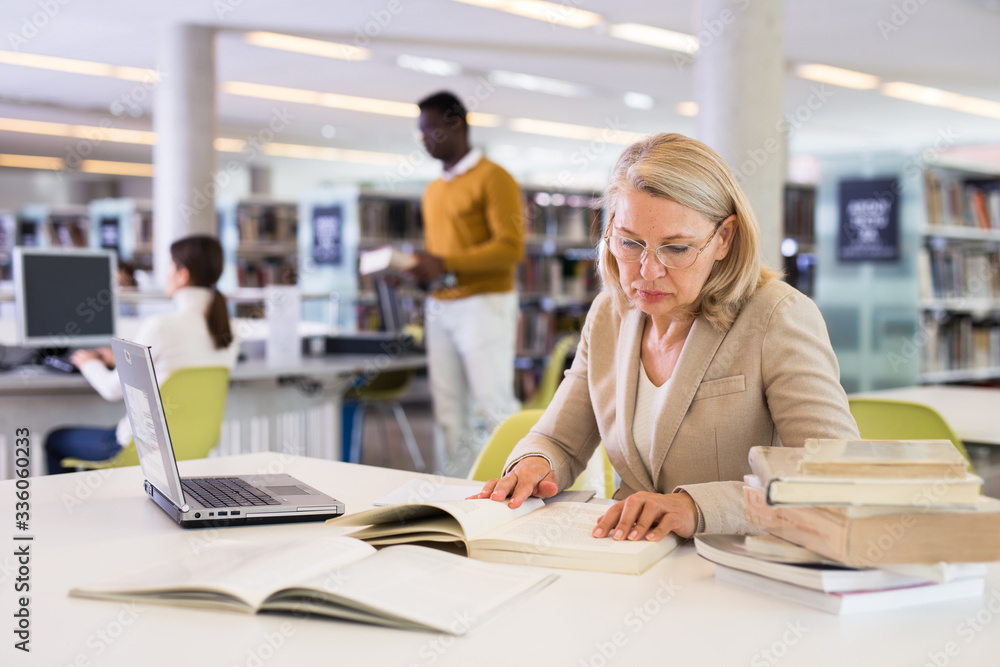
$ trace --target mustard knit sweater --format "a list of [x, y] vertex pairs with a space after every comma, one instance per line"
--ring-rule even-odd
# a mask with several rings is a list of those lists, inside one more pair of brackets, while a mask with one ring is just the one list
[[483, 157], [473, 168], [447, 182], [440, 178], [429, 185], [423, 195], [422, 210], [426, 251], [443, 259], [445, 271], [456, 273], [457, 286], [436, 290], [432, 295], [441, 299], [453, 299], [491, 292], [507, 292], [515, 289], [515, 268], [524, 256], [523, 202], [518, 184], [504, 169]]

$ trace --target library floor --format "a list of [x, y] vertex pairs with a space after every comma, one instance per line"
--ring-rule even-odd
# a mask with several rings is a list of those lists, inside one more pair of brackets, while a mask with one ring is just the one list
[[[368, 465], [409, 470], [415, 470], [414, 465], [408, 454], [396, 421], [391, 412], [384, 415], [374, 408], [367, 411], [364, 426], [361, 451], [361, 462]], [[428, 472], [434, 470], [433, 435], [433, 417], [430, 396], [425, 382], [415, 382], [408, 394], [402, 398], [401, 403]]]

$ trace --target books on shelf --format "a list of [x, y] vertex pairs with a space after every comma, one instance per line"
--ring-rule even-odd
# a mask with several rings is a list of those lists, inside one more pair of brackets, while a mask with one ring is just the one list
[[810, 438], [805, 441], [798, 471], [808, 474], [851, 475], [870, 477], [962, 477], [968, 468], [966, 460], [950, 440], [851, 440]]
[[967, 471], [961, 476], [946, 476], [931, 478], [840, 476], [803, 472], [799, 467], [806, 453], [805, 448], [793, 447], [768, 447], [754, 446], [748, 455], [751, 468], [765, 494], [768, 504], [786, 503], [820, 505], [863, 505], [870, 504], [904, 506], [976, 506], [983, 479]]
[[[311, 614], [401, 628], [426, 630], [461, 635], [484, 620], [498, 609], [549, 584], [556, 576], [543, 571], [479, 562], [434, 549], [405, 545], [379, 550], [353, 538], [331, 535], [288, 543], [259, 539], [216, 539], [192, 551], [189, 544], [176, 543], [181, 550], [160, 551], [138, 570], [72, 589], [71, 596], [110, 600], [137, 599], [146, 602], [227, 609], [240, 612], [279, 611]], [[428, 592], [447, 590], [448, 595], [433, 595]]]
[[676, 548], [679, 540], [672, 533], [659, 542], [635, 542], [593, 538], [592, 531], [597, 520], [606, 510], [606, 506], [579, 502], [552, 502], [547, 504], [537, 498], [530, 498], [518, 509], [511, 509], [504, 503], [483, 499], [415, 503], [370, 509], [326, 522], [332, 526], [359, 527], [349, 535], [377, 546], [408, 543], [432, 545], [459, 551], [474, 559], [561, 568], [637, 574], [644, 571]]
[[806, 548], [834, 561], [857, 567], [885, 566], [889, 564], [950, 562], [962, 563], [1000, 560], [1000, 500], [979, 496], [973, 508], [958, 508], [861, 506], [827, 507], [769, 505], [762, 490], [750, 481], [743, 489], [746, 513], [749, 523], [757, 528]]
[[857, 569], [817, 559], [813, 562], [801, 562], [801, 556], [793, 551], [796, 562], [783, 562], [780, 545], [776, 544], [772, 553], [762, 554], [750, 545], [755, 538], [738, 535], [702, 535], [695, 536], [695, 546], [699, 555], [716, 564], [716, 580], [728, 582], [815, 607], [831, 613], [846, 614], [904, 608], [917, 605], [969, 597], [981, 597], [985, 587], [985, 567], [979, 566], [956, 570], [958, 576], [943, 583], [937, 583], [928, 579], [937, 575], [937, 569], [932, 566], [914, 566], [909, 573], [893, 572], [875, 568]]

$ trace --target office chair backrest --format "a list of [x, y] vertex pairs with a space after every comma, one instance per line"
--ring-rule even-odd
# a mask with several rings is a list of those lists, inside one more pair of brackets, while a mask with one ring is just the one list
[[[468, 477], [473, 480], [484, 481], [500, 476], [507, 458], [517, 443], [526, 436], [545, 411], [541, 409], [530, 409], [518, 412], [504, 420], [494, 431], [473, 465]], [[599, 444], [587, 468], [568, 489], [586, 489], [590, 480], [595, 480], [596, 485], [603, 485], [603, 495], [610, 498], [614, 492], [614, 472], [603, 446]]]
[[[225, 410], [225, 405], [229, 382], [229, 370], [225, 367], [198, 367], [178, 370], [169, 376], [160, 388], [172, 445], [178, 460], [205, 458], [218, 442]], [[139, 465], [134, 441], [111, 458], [103, 461], [89, 461], [77, 459], [63, 459], [63, 465], [72, 468], [96, 469]]]
[[521, 411], [510, 416], [498, 425], [479, 454], [469, 474], [469, 479], [480, 481], [486, 481], [494, 477], [499, 477], [507, 458], [514, 447], [528, 433], [544, 412], [541, 408]]
[[229, 383], [229, 370], [225, 367], [200, 367], [177, 370], [162, 384], [161, 393], [171, 440], [177, 460], [204, 458], [219, 442]]
[[540, 383], [534, 395], [525, 402], [524, 407], [528, 409], [544, 409], [551, 401], [564, 375], [566, 360], [570, 353], [575, 350], [578, 344], [578, 337], [575, 333], [564, 337], [557, 341], [550, 354], [549, 359], [543, 371]]
[[867, 439], [944, 439], [951, 440], [968, 462], [969, 457], [961, 440], [942, 416], [935, 409], [923, 404], [896, 400], [858, 397], [849, 399], [850, 410], [857, 423], [861, 437]]

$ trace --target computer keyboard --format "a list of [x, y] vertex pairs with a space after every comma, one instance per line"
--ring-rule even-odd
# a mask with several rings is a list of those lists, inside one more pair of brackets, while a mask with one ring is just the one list
[[184, 492], [206, 507], [212, 508], [238, 506], [243, 507], [278, 505], [278, 501], [240, 478], [227, 477], [223, 478], [204, 478], [182, 479], [182, 487]]

